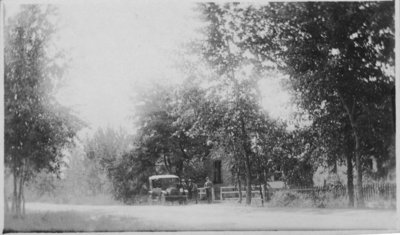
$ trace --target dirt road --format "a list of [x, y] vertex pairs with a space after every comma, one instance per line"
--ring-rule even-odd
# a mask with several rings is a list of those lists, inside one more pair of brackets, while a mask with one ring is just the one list
[[134, 231], [177, 231], [200, 230], [212, 231], [239, 230], [250, 230], [254, 231], [263, 230], [273, 231], [277, 230], [290, 231], [300, 230], [325, 231], [335, 230], [346, 231], [374, 231], [387, 232], [396, 230], [396, 212], [392, 210], [360, 210], [338, 209], [309, 209], [275, 208], [247, 207], [243, 205], [219, 204], [205, 204], [178, 206], [129, 206], [119, 205], [109, 206], [63, 205], [36, 203], [29, 203], [27, 207], [27, 218], [23, 224], [6, 216], [5, 228], [14, 231]]

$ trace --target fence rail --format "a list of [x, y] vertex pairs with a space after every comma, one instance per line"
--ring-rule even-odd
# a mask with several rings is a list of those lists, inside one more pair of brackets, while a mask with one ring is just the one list
[[[200, 200], [206, 197], [206, 191], [205, 187], [200, 187], [202, 188], [198, 188], [198, 196]], [[211, 190], [212, 198], [212, 200], [215, 200], [215, 190], [213, 187]]]
[[[239, 198], [239, 191], [236, 187], [232, 186], [227, 186], [223, 187], [220, 187], [220, 198], [221, 200], [230, 199], [234, 199]], [[260, 191], [260, 186], [252, 186], [251, 190], [252, 198], [259, 197], [261, 197]], [[240, 191], [242, 191], [242, 195], [244, 199], [246, 196], [246, 189], [245, 187]], [[261, 188], [262, 191], [264, 189], [262, 188]]]
[[376, 198], [391, 199], [395, 199], [396, 197], [396, 184], [380, 183], [375, 183], [377, 184], [364, 185], [363, 188], [363, 195], [365, 200], [376, 199]]

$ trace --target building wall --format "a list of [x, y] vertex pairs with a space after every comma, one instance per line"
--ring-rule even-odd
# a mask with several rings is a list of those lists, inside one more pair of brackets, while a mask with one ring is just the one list
[[[220, 187], [231, 185], [234, 185], [234, 180], [231, 174], [229, 164], [225, 161], [222, 160], [222, 158], [218, 158], [214, 157], [214, 159], [208, 160], [205, 163], [208, 170], [207, 175], [213, 183], [214, 185], [214, 195], [216, 200], [219, 200], [220, 194]], [[216, 169], [216, 164], [214, 163], [218, 161], [220, 161], [220, 169]], [[216, 178], [219, 178], [219, 177], [216, 177], [216, 174], [220, 174], [220, 179], [222, 180], [216, 182]], [[200, 185], [201, 188], [205, 185]]]
[[[230, 185], [234, 184], [234, 180], [231, 174], [228, 163], [227, 162], [222, 160], [219, 158], [215, 159], [206, 161], [206, 167], [208, 170], [208, 174], [207, 174], [211, 181], [213, 181], [214, 185], [217, 186], [221, 186]], [[215, 174], [219, 174], [216, 172], [218, 171], [215, 167], [215, 162], [217, 161], [221, 161], [220, 173], [221, 177], [221, 181], [219, 182], [215, 181]]]

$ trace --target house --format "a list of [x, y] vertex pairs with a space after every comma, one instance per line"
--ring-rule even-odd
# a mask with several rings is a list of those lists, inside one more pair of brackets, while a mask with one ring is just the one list
[[[220, 191], [221, 187], [232, 186], [236, 186], [237, 183], [230, 170], [229, 164], [221, 158], [218, 158], [209, 160], [205, 163], [208, 170], [208, 176], [214, 185], [215, 197], [216, 201], [220, 199]], [[283, 175], [281, 171], [276, 171], [270, 178], [268, 183], [271, 188], [284, 188], [285, 186], [284, 180], [282, 182]], [[243, 179], [242, 183], [242, 187], [246, 186], [245, 185], [245, 181]]]

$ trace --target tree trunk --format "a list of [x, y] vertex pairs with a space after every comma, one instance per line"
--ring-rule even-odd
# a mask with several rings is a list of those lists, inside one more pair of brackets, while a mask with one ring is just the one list
[[268, 185], [267, 176], [267, 172], [264, 168], [264, 183], [263, 192], [265, 200], [265, 201], [269, 201], [270, 200], [269, 193], [267, 185]]
[[5, 176], [4, 183], [4, 198], [5, 212], [8, 213], [10, 212], [9, 199], [9, 194], [7, 193], [10, 193], [5, 190], [7, 189], [6, 184], [7, 186], [10, 178], [10, 171], [9, 173], [8, 168], [4, 167], [4, 171], [5, 173], [4, 178]]
[[265, 199], [264, 194], [265, 190], [263, 190], [263, 185], [260, 181], [259, 185], [259, 189], [261, 198], [261, 203], [264, 208], [264, 197]]
[[246, 154], [246, 162], [245, 166], [246, 170], [246, 204], [249, 205], [251, 204], [251, 175], [250, 160], [248, 156]]
[[25, 216], [25, 203], [24, 192], [25, 176], [24, 172], [23, 171], [20, 177], [20, 186], [19, 184], [20, 188], [19, 192], [20, 206], [20, 211], [21, 209], [20, 213], [22, 218]]
[[14, 167], [13, 180], [13, 192], [12, 207], [12, 211], [14, 214], [14, 216], [18, 218], [19, 214], [18, 213], [19, 209], [18, 211], [18, 186], [17, 188], [18, 182], [17, 173], [15, 168]]
[[355, 142], [355, 155], [356, 159], [357, 179], [357, 188], [356, 186], [357, 192], [357, 207], [359, 208], [364, 207], [364, 200], [362, 186], [362, 169], [360, 151], [360, 142], [359, 137], [356, 130], [355, 132], [354, 130]]
[[352, 158], [350, 154], [347, 154], [347, 185], [349, 200], [349, 207], [354, 207], [354, 191], [353, 174], [353, 169]]
[[242, 189], [240, 176], [240, 172], [238, 169], [237, 174], [238, 187], [239, 193], [239, 201], [237, 202], [241, 203], [242, 201], [242, 196], [243, 198], [242, 193]]
[[24, 216], [23, 205], [24, 207], [23, 200], [23, 193], [24, 181], [24, 177], [22, 173], [21, 173], [19, 181], [19, 185], [18, 200], [19, 208], [19, 212], [18, 212], [20, 217], [23, 218]]
[[360, 140], [358, 130], [357, 122], [356, 122], [354, 113], [355, 113], [356, 102], [354, 98], [352, 103], [352, 107], [350, 110], [349, 106], [344, 100], [340, 93], [341, 92], [338, 92], [339, 96], [346, 111], [349, 119], [352, 130], [353, 136], [354, 136], [355, 146], [354, 152], [355, 156], [356, 167], [357, 185], [356, 183], [357, 198], [356, 196], [357, 202], [357, 207], [359, 208], [364, 207], [364, 200], [362, 188], [362, 167], [361, 163], [360, 146]]
[[353, 175], [353, 171], [352, 152], [351, 144], [349, 141], [348, 143], [346, 155], [347, 165], [347, 187], [349, 199], [349, 207], [354, 207], [354, 190]]
[[168, 173], [172, 173], [171, 172], [170, 166], [168, 162], [167, 157], [164, 153], [163, 155], [163, 158], [165, 167]]
[[7, 193], [5, 189], [4, 190], [4, 201], [5, 211], [6, 213], [10, 212], [10, 210], [8, 202]]
[[26, 165], [27, 166], [22, 166], [19, 168], [15, 167], [13, 170], [13, 193], [12, 206], [11, 210], [14, 215], [15, 218], [23, 218], [25, 215], [25, 202], [24, 191], [25, 177], [27, 170], [28, 166]]
[[241, 116], [240, 121], [241, 121], [242, 137], [242, 153], [245, 160], [245, 167], [246, 187], [246, 204], [249, 205], [251, 204], [251, 167], [250, 156], [251, 150], [247, 139], [248, 137], [246, 131], [245, 122], [243, 116]]
[[26, 203], [24, 193], [24, 187], [22, 187], [22, 189], [21, 193], [22, 197], [21, 196], [22, 200], [22, 215], [25, 216], [26, 215], [25, 204]]
[[391, 109], [392, 113], [393, 129], [394, 133], [396, 129], [396, 95], [395, 86], [393, 86], [393, 88], [391, 90], [391, 97], [392, 111]]

